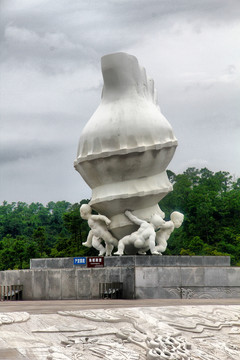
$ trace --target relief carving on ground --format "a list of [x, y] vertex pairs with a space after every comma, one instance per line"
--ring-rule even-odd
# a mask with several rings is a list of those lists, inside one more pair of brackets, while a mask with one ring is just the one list
[[14, 313], [0, 313], [0, 326], [2, 325], [25, 322], [25, 321], [29, 320], [30, 316], [27, 312], [16, 312]]
[[239, 360], [240, 354], [239, 336], [240, 332], [240, 306], [190, 306], [175, 306], [110, 309], [101, 309], [78, 311], [63, 311], [53, 314], [30, 315], [26, 313], [6, 313], [0, 315], [2, 323], [0, 327], [0, 359], [2, 351], [13, 350], [20, 355], [16, 359], [33, 360], [97, 360], [101, 359], [114, 360], [220, 360]]
[[164, 288], [167, 292], [173, 295], [177, 298], [188, 299], [214, 299], [227, 298], [227, 294], [231, 298], [238, 297], [238, 294], [239, 290], [231, 288], [221, 287], [216, 287], [214, 288], [212, 287], [207, 290], [201, 291], [198, 287], [197, 290], [191, 288], [177, 287], [175, 288]]

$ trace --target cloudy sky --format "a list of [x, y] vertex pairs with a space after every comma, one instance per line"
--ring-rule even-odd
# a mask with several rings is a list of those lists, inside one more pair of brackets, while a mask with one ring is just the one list
[[0, 0], [1, 45], [0, 64], [0, 201], [43, 202], [65, 200], [74, 203], [91, 196], [91, 191], [73, 167], [79, 136], [83, 127], [100, 103], [102, 81], [100, 58], [106, 54], [121, 51], [135, 55], [147, 71], [148, 77], [153, 77], [158, 93], [159, 104], [163, 113], [172, 125], [179, 144], [174, 158], [169, 166], [169, 170], [180, 173], [190, 166], [199, 168], [206, 167], [213, 171], [227, 171], [236, 176], [240, 176], [240, 23], [240, 0], [45, 0]]

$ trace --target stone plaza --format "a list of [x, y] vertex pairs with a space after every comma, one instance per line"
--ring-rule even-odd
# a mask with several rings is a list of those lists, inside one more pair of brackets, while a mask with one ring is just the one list
[[148, 300], [92, 300], [38, 301], [2, 302], [0, 316], [0, 360], [97, 360], [101, 359], [112, 360], [217, 360], [238, 360], [240, 353], [240, 309], [239, 300], [235, 299], [214, 300], [210, 299], [171, 299], [165, 300], [152, 299]]

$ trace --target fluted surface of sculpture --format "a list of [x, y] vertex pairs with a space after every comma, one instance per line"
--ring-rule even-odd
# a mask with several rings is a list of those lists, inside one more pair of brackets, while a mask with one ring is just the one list
[[148, 222], [154, 213], [164, 217], [163, 213], [157, 204], [172, 188], [166, 173], [166, 169], [174, 154], [177, 145], [177, 141], [173, 133], [171, 126], [162, 114], [158, 105], [153, 80], [147, 78], [145, 69], [141, 67], [135, 57], [124, 53], [115, 53], [102, 57], [102, 72], [104, 82], [101, 103], [85, 126], [80, 137], [77, 155], [74, 166], [92, 190], [91, 207], [98, 212], [108, 217], [111, 221], [109, 229], [115, 238], [119, 239], [137, 230], [137, 225], [130, 221], [123, 213], [127, 210], [131, 210], [134, 215]]

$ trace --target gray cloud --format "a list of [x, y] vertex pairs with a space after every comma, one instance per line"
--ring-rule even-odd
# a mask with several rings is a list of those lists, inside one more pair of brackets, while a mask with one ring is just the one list
[[239, 50], [236, 44], [239, 39], [240, 28], [239, 24], [240, 4], [238, 0], [183, 0], [179, 1], [159, 0], [138, 0], [134, 1], [96, 0], [61, 0], [57, 1], [39, 0], [1, 0], [0, 59], [0, 132], [2, 171], [0, 177], [0, 200], [17, 201], [47, 201], [63, 199], [74, 202], [90, 195], [90, 190], [73, 168], [80, 132], [98, 105], [101, 95], [102, 80], [100, 68], [101, 55], [118, 51], [125, 51], [137, 56], [141, 65], [145, 66], [148, 74], [154, 78], [162, 111], [172, 125], [179, 142], [177, 153], [169, 167], [174, 171], [184, 171], [187, 166], [208, 167], [212, 170], [225, 170], [240, 176], [239, 84]]
[[240, 5], [238, 0], [231, 0], [227, 1], [221, 0], [203, 0], [161, 1], [157, 0], [117, 1], [78, 1], [63, 1], [53, 2], [37, 1], [35, 6], [26, 1], [18, 2], [18, 7], [12, 0], [3, 2], [2, 9], [5, 14], [2, 19], [4, 27], [2, 31], [3, 42], [2, 51], [2, 61], [8, 60], [23, 62], [34, 62], [35, 66], [39, 66], [42, 70], [53, 74], [59, 71], [70, 71], [86, 62], [98, 67], [99, 57], [106, 53], [118, 51], [145, 40], [146, 33], [153, 37], [160, 31], [181, 32], [181, 23], [192, 24], [193, 31], [201, 31], [201, 27], [208, 26], [219, 26], [225, 23], [238, 21], [240, 13]]
[[[22, 114], [20, 115], [14, 114], [2, 116], [5, 118], [1, 121], [0, 150], [0, 164], [3, 165], [9, 163], [17, 163], [19, 159], [26, 161], [38, 161], [38, 158], [54, 157], [58, 157], [59, 154], [63, 155], [67, 152], [74, 146], [73, 157], [76, 153], [78, 133], [75, 139], [75, 144], [72, 144], [73, 132], [72, 132], [75, 128], [77, 133], [79, 128], [76, 117], [68, 115], [68, 119], [62, 114], [57, 113], [47, 114], [33, 114]], [[11, 165], [16, 167], [16, 164]]]
[[38, 156], [39, 157], [45, 157], [54, 154], [52, 153], [56, 153], [60, 150], [56, 148], [56, 145], [53, 146], [39, 143], [27, 143], [19, 141], [18, 143], [14, 142], [15, 143], [8, 143], [2, 150], [1, 148], [0, 157], [0, 166], [1, 166], [7, 163], [14, 163], [19, 161], [20, 160], [24, 160], [31, 159], [37, 161]]

